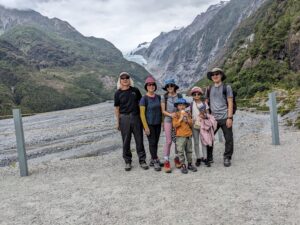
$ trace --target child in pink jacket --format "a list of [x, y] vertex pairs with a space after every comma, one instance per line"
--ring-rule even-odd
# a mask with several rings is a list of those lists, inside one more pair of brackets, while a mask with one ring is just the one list
[[[214, 131], [216, 130], [217, 126], [217, 122], [214, 117], [206, 112], [206, 105], [204, 104], [199, 108], [200, 126], [200, 138], [202, 146], [207, 146], [213, 146], [214, 140]], [[206, 154], [203, 155], [204, 161], [206, 166], [209, 167], [211, 166], [209, 160], [207, 160], [207, 152], [207, 148], [205, 152], [204, 150], [203, 153], [206, 153]]]

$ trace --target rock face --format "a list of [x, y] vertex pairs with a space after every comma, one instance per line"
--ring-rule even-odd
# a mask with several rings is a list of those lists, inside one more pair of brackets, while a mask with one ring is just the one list
[[[290, 107], [289, 110], [294, 110], [296, 98], [298, 94], [300, 86], [300, 1], [287, 0], [283, 1], [278, 0], [276, 1], [268, 1], [262, 6], [251, 16], [243, 21], [230, 38], [226, 47], [226, 53], [215, 62], [215, 65], [222, 65], [227, 75], [227, 80], [237, 92], [238, 98], [250, 98], [256, 95], [264, 94], [271, 90], [286, 89], [290, 95], [285, 100], [284, 105]], [[284, 115], [285, 112], [284, 107], [280, 107], [279, 112]]]
[[24, 112], [42, 112], [77, 107], [101, 102], [108, 99], [112, 99], [116, 86], [117, 75], [122, 71], [127, 71], [132, 74], [137, 86], [142, 87], [144, 80], [148, 73], [143, 67], [133, 62], [129, 62], [125, 59], [120, 51], [111, 43], [104, 39], [84, 36], [74, 29], [69, 23], [60, 20], [56, 18], [52, 19], [45, 17], [35, 11], [29, 10], [24, 11], [20, 10], [8, 9], [0, 6], [0, 111], [0, 115], [11, 114], [11, 108], [14, 106], [21, 106]]
[[237, 26], [246, 18], [258, 9], [265, 0], [252, 0], [246, 1], [232, 0], [229, 2], [222, 2], [219, 4], [211, 6], [206, 12], [201, 14], [196, 17], [192, 24], [184, 28], [166, 33], [162, 33], [152, 41], [150, 47], [139, 53], [144, 56], [147, 61], [146, 68], [160, 80], [172, 77], [175, 78], [182, 87], [188, 87], [201, 78], [209, 66], [215, 59], [218, 52], [222, 51], [228, 40]]
[[[290, 34], [287, 45], [288, 49], [287, 49], [289, 53], [290, 57], [290, 62], [292, 70], [299, 72], [300, 70], [300, 31], [298, 31], [298, 32], [294, 34]], [[298, 26], [300, 23], [300, 16], [299, 18], [299, 22]]]

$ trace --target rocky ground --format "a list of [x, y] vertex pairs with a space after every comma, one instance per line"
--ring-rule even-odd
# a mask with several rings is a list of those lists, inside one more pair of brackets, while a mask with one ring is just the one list
[[[32, 159], [28, 160], [30, 176], [21, 178], [19, 175], [18, 164], [13, 163], [15, 155], [15, 140], [12, 120], [0, 120], [0, 154], [2, 166], [9, 165], [0, 168], [0, 225], [14, 224], [73, 224], [199, 224], [300, 224], [300, 195], [299, 191], [300, 181], [300, 132], [280, 126], [281, 146], [272, 146], [269, 116], [238, 111], [234, 121], [235, 149], [232, 167], [225, 168], [222, 163], [223, 143], [216, 142], [214, 158], [215, 162], [211, 168], [200, 166], [198, 172], [184, 175], [174, 168], [171, 174], [156, 172], [152, 169], [145, 171], [140, 168], [135, 153], [133, 163], [134, 167], [131, 172], [124, 172], [121, 151], [121, 142], [120, 135], [114, 128], [113, 107], [111, 102], [77, 109], [42, 114], [24, 118], [24, 128], [27, 151]], [[160, 156], [164, 139], [163, 135], [160, 144]]]

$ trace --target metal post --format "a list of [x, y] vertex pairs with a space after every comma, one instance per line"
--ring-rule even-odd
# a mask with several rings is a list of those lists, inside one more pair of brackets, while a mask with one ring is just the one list
[[26, 153], [25, 146], [24, 136], [22, 120], [21, 113], [20, 109], [13, 109], [13, 113], [15, 128], [16, 138], [17, 144], [18, 156], [20, 172], [21, 177], [26, 176], [28, 176], [28, 170]]
[[219, 129], [217, 133], [218, 133], [218, 138], [220, 143], [224, 142], [223, 141], [223, 136], [222, 138], [223, 133], [221, 129]]
[[278, 119], [277, 108], [275, 92], [271, 92], [273, 93], [269, 93], [269, 97], [270, 103], [269, 101], [270, 112], [271, 120], [272, 138], [272, 144], [275, 145], [280, 145], [279, 136]]

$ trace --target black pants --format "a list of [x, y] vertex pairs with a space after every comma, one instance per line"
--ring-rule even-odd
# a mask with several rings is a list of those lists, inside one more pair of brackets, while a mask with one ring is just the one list
[[136, 148], [140, 163], [145, 162], [146, 158], [146, 155], [143, 142], [143, 129], [141, 121], [139, 115], [135, 115], [129, 114], [130, 115], [122, 114], [120, 116], [120, 127], [123, 143], [123, 157], [126, 163], [131, 163], [132, 159], [132, 154], [130, 148], [131, 138], [133, 133], [135, 140], [136, 144]]
[[158, 148], [158, 144], [160, 136], [161, 130], [161, 124], [157, 124], [159, 125], [148, 125], [150, 131], [150, 135], [148, 136], [147, 136], [149, 144], [149, 148], [151, 156], [152, 159], [156, 159], [158, 158], [157, 154]]
[[[231, 128], [227, 128], [226, 123], [227, 118], [222, 120], [217, 120], [217, 128], [215, 132], [215, 135], [219, 129], [220, 127], [222, 130], [224, 135], [225, 141], [225, 147], [224, 158], [228, 158], [231, 159], [233, 152], [234, 143], [233, 142], [233, 137], [232, 126]], [[213, 158], [213, 146], [208, 146], [207, 149], [207, 156], [209, 160], [212, 160]]]

